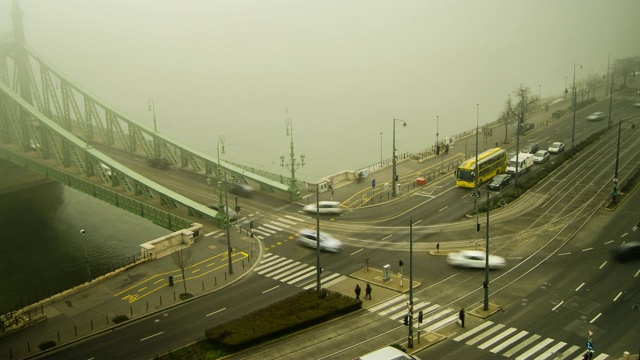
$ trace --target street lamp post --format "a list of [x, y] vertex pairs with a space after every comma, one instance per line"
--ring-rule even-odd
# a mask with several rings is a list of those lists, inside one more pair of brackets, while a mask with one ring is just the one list
[[[612, 111], [612, 102], [613, 94], [614, 80], [612, 75], [611, 77], [611, 82], [610, 87], [611, 85], [611, 90], [609, 94], [610, 101], [609, 104], [608, 126], [608, 129], [610, 129], [612, 125], [611, 117]], [[606, 89], [606, 84], [605, 87]]]
[[380, 166], [382, 169], [383, 165], [383, 135], [382, 137], [383, 133], [381, 132], [380, 131], [380, 136], [381, 152], [381, 157]]
[[617, 195], [618, 175], [619, 159], [620, 141], [621, 127], [622, 119], [620, 119], [618, 128], [617, 147], [616, 156], [615, 171], [613, 181], [612, 201], [615, 205], [617, 201]]
[[[90, 270], [88, 255], [87, 247], [85, 239], [83, 239], [83, 242], [85, 257], [85, 261], [87, 269], [88, 275], [88, 280], [91, 281], [92, 277]], [[85, 237], [86, 233], [84, 229], [81, 229], [80, 231], [82, 235], [83, 238]]]
[[[489, 242], [489, 232], [490, 198], [491, 191], [485, 191], [487, 195], [486, 206], [486, 231], [485, 254], [485, 278], [483, 283], [484, 293], [484, 299], [483, 310], [486, 311], [489, 309]], [[500, 206], [503, 207], [507, 204], [502, 197], [498, 194], [494, 193], [493, 194], [500, 197]]]
[[230, 228], [228, 212], [229, 212], [228, 201], [226, 171], [224, 174], [224, 184], [222, 183], [223, 171], [220, 159], [220, 153], [225, 154], [224, 144], [225, 140], [225, 136], [219, 135], [217, 142], [217, 177], [218, 195], [219, 199], [218, 216], [220, 226], [226, 230], [227, 244], [229, 267], [229, 274], [233, 274], [232, 259], [232, 249], [230, 241]]
[[396, 122], [398, 121], [402, 122], [403, 126], [406, 127], [407, 123], [403, 120], [395, 118], [393, 120], [393, 133], [392, 156], [392, 197], [396, 197], [396, 191], [397, 173], [396, 164], [397, 166], [396, 151], [396, 143], [395, 139], [396, 129], [395, 131], [396, 126]]
[[149, 111], [152, 111], [154, 130], [153, 140], [154, 146], [154, 156], [156, 159], [160, 158], [160, 149], [157, 137], [157, 124], [155, 108], [154, 101], [152, 97], [149, 97], [148, 100]]
[[540, 107], [541, 103], [541, 84], [539, 84], [539, 90], [538, 103], [538, 107]]
[[409, 321], [408, 348], [413, 348], [413, 274], [412, 270], [413, 266], [412, 257], [413, 250], [412, 231], [412, 217], [410, 217], [410, 243], [409, 266]]
[[286, 130], [286, 135], [290, 137], [290, 164], [284, 164], [285, 156], [283, 155], [280, 156], [281, 162], [281, 166], [289, 168], [291, 172], [290, 185], [288, 191], [290, 194], [290, 200], [297, 200], [301, 198], [300, 190], [298, 187], [297, 180], [295, 174], [296, 169], [305, 165], [304, 160], [306, 155], [300, 155], [301, 163], [296, 163], [294, 147], [292, 120], [288, 117], [285, 122]]
[[[577, 98], [575, 80], [576, 67], [577, 63], [574, 62], [573, 77], [573, 83], [572, 87], [573, 91], [572, 99], [573, 105], [573, 115], [572, 134], [572, 149], [575, 149], [575, 130], [576, 116]], [[581, 67], [582, 69], [582, 64]]]

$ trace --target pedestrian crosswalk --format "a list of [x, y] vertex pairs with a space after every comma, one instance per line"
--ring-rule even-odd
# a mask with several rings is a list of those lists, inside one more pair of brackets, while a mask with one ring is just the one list
[[[297, 231], [296, 226], [308, 220], [306, 219], [289, 215], [284, 215], [274, 220], [270, 220], [267, 222], [255, 225], [252, 229], [254, 236], [260, 240], [263, 240], [268, 237], [282, 231], [289, 230], [293, 228]], [[254, 221], [250, 220], [260, 214], [258, 213], [241, 218], [236, 222], [236, 226], [242, 227], [246, 227]]]
[[[261, 275], [292, 285], [300, 287], [306, 290], [317, 286], [317, 278], [316, 267], [277, 255], [270, 253], [265, 253], [259, 264], [253, 271]], [[322, 287], [328, 287], [344, 280], [346, 276], [328, 271], [323, 271], [321, 278], [321, 283]]]
[[[413, 312], [414, 318], [421, 310], [424, 316], [421, 324], [414, 320], [413, 323], [414, 327], [419, 328], [427, 332], [436, 330], [444, 326], [457, 321], [458, 315], [454, 309], [450, 308], [444, 308], [439, 305], [414, 297], [413, 308]], [[401, 295], [390, 299], [371, 307], [367, 308], [369, 311], [402, 323], [409, 310], [409, 297], [406, 295]]]
[[628, 95], [614, 94], [613, 98], [617, 100], [626, 101], [631, 101], [636, 102], [640, 101], [640, 96], [636, 95]]
[[[498, 324], [491, 321], [485, 321], [452, 339], [453, 341], [460, 342], [470, 346], [475, 346], [479, 349], [483, 350], [487, 350], [495, 354], [500, 354], [507, 358], [513, 358], [517, 360], [571, 359], [580, 360], [586, 350], [576, 345], [570, 345], [564, 342], [549, 338], [544, 338], [540, 335], [536, 334], [532, 334], [524, 330], [519, 330], [513, 327], [505, 328], [505, 324]], [[593, 360], [603, 360], [609, 358], [608, 354], [603, 353], [599, 354], [594, 354]]]

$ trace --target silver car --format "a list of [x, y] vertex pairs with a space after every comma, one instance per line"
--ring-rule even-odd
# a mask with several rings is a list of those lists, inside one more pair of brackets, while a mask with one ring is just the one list
[[[466, 250], [458, 252], [453, 252], [448, 254], [447, 259], [448, 264], [455, 267], [484, 269], [486, 256], [484, 251], [472, 250]], [[494, 255], [489, 255], [489, 269], [501, 269], [506, 266], [506, 262], [504, 258]]]
[[[340, 251], [342, 247], [342, 242], [336, 239], [328, 233], [321, 231], [320, 234], [320, 251], [336, 252]], [[317, 246], [317, 233], [315, 230], [307, 229], [303, 229], [298, 232], [297, 237], [298, 242], [305, 246], [310, 247], [315, 249]]]
[[586, 118], [589, 121], [595, 121], [604, 120], [605, 118], [605, 114], [602, 112], [594, 112]]

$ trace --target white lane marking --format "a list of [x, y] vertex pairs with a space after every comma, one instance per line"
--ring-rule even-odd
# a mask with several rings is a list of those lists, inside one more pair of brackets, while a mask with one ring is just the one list
[[147, 340], [156, 336], [158, 336], [164, 333], [165, 332], [161, 332], [157, 333], [153, 335], [140, 339], [141, 342]]
[[286, 218], [294, 220], [298, 222], [303, 222], [306, 220], [299, 218], [297, 218], [293, 216], [287, 215], [283, 216], [286, 217]]
[[578, 291], [585, 285], [584, 281], [582, 284], [575, 289], [575, 291]]
[[218, 313], [222, 311], [226, 310], [226, 308], [221, 308], [223, 309], [220, 309], [211, 313], [210, 313], [206, 315], [207, 317]]
[[604, 261], [599, 268], [600, 269], [602, 269], [607, 263], [607, 261]]
[[363, 248], [360, 249], [355, 251], [350, 254], [350, 255], [354, 255], [364, 250]]
[[555, 306], [552, 310], [553, 311], [554, 311], [564, 303], [564, 301], [561, 301], [560, 303]]
[[564, 256], [569, 255], [572, 253], [570, 252], [566, 253], [559, 253], [558, 256]]
[[618, 292], [620, 293], [613, 299], [614, 302], [618, 300], [617, 299], [622, 295], [622, 292]]
[[593, 323], [603, 314], [601, 313], [600, 313], [594, 317], [589, 323]]
[[583, 252], [590, 251], [594, 249], [593, 247], [589, 247], [591, 248], [587, 248], [582, 250]]
[[501, 351], [528, 334], [528, 332], [523, 330], [519, 333], [500, 345], [490, 350], [493, 353], [497, 353]]
[[264, 294], [269, 292], [279, 287], [280, 287], [280, 285], [276, 285], [278, 286], [275, 286], [262, 292]]
[[448, 208], [448, 206], [446, 206], [442, 208], [437, 211], [441, 212]]

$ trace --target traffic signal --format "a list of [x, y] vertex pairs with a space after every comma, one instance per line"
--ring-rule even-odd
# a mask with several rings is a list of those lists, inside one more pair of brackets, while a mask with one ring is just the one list
[[418, 322], [421, 323], [423, 322], [423, 312], [424, 311], [420, 310], [418, 316]]
[[399, 262], [399, 266], [402, 267], [404, 263], [402, 258], [401, 260], [400, 258]]
[[239, 205], [235, 205], [235, 211], [238, 212], [242, 209], [241, 208]]
[[436, 147], [436, 155], [439, 155], [440, 151], [440, 147], [438, 144]]
[[409, 325], [409, 315], [404, 315], [404, 325], [407, 326]]
[[477, 223], [477, 231], [479, 232], [481, 228], [481, 227], [480, 223]]

